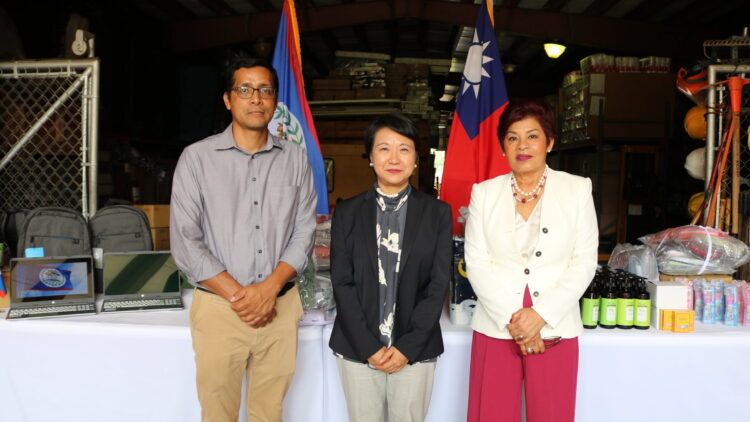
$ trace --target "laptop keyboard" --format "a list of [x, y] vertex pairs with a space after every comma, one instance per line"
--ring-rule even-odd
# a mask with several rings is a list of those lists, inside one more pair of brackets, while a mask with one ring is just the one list
[[103, 304], [102, 311], [106, 312], [115, 311], [131, 310], [154, 309], [167, 309], [182, 308], [182, 302], [180, 298], [165, 298], [161, 299], [145, 299], [125, 300], [107, 301]]
[[95, 306], [92, 302], [87, 304], [52, 306], [36, 308], [30, 308], [10, 309], [8, 316], [9, 319], [20, 318], [43, 317], [60, 316], [82, 314], [95, 313]]

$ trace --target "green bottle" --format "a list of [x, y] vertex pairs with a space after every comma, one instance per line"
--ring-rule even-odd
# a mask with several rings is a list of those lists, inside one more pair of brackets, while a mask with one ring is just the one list
[[615, 327], [617, 316], [617, 294], [615, 293], [613, 284], [609, 282], [606, 287], [601, 296], [599, 309], [600, 313], [599, 318], [599, 327], [610, 329]]
[[634, 323], [634, 300], [631, 295], [629, 289], [629, 284], [625, 284], [622, 289], [619, 296], [616, 301], [617, 315], [616, 319], [618, 328], [628, 329], [632, 328]]
[[597, 287], [596, 282], [593, 282], [588, 288], [584, 294], [581, 304], [581, 315], [583, 327], [589, 329], [595, 329], [599, 320], [599, 316], [600, 296]]
[[639, 291], [635, 300], [635, 315], [634, 328], [639, 329], [649, 329], [651, 320], [651, 303], [650, 296], [645, 286], [645, 283], [642, 279]]

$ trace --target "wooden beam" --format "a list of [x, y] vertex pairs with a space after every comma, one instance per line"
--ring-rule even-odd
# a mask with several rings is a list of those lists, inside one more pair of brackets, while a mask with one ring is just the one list
[[201, 3], [215, 14], [219, 16], [227, 16], [232, 15], [238, 13], [228, 5], [222, 0], [200, 0], [200, 4]]
[[175, 20], [184, 20], [195, 19], [196, 15], [191, 11], [176, 0], [153, 0], [153, 5], [167, 14]]
[[271, 4], [269, 0], [249, 0], [249, 1], [255, 9], [256, 11], [263, 12], [270, 12], [275, 10], [275, 8], [272, 3]]
[[560, 11], [568, 2], [568, 0], [548, 0], [547, 2], [542, 9], [544, 10], [553, 11]]
[[668, 2], [664, 2], [652, 1], [645, 0], [623, 17], [627, 19], [638, 20], [648, 20], [650, 17], [655, 15], [663, 10], [668, 6]]
[[[704, 39], [709, 39], [718, 35], [702, 29], [675, 27], [666, 25], [540, 10], [514, 9], [500, 6], [495, 8], [495, 30], [542, 38], [557, 38], [560, 42], [602, 49], [642, 55], [660, 55], [690, 59], [701, 57], [701, 44]], [[374, 0], [375, 1], [340, 4], [306, 9], [306, 21], [300, 21], [300, 32], [313, 31], [407, 18], [412, 18], [471, 26], [475, 24], [478, 5], [435, 0], [404, 0], [400, 1]], [[271, 37], [276, 35], [280, 12], [264, 12], [247, 15], [239, 15], [182, 22], [172, 25], [173, 47], [176, 51], [187, 51], [214, 47], [248, 41], [262, 36]]]
[[597, 16], [601, 15], [605, 13], [615, 5], [620, 0], [594, 0], [583, 12], [583, 14], [593, 16]]

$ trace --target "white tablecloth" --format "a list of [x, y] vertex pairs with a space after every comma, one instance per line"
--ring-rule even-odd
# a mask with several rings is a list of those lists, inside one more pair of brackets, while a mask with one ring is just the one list
[[[747, 387], [750, 380], [750, 330], [736, 327], [712, 326], [697, 324], [695, 333], [670, 333], [653, 329], [645, 330], [600, 329], [586, 330], [579, 340], [580, 349], [576, 417], [576, 422], [603, 422], [664, 421], [696, 422], [717, 421], [750, 421], [750, 409], [747, 405]], [[427, 422], [452, 422], [465, 420], [467, 411], [471, 338], [471, 330], [467, 327], [452, 325], [445, 314], [441, 321], [446, 352], [438, 359], [433, 390]], [[328, 387], [326, 400], [327, 422], [347, 422], [345, 402], [340, 384]], [[338, 370], [332, 353], [324, 353], [327, 380], [338, 379]], [[325, 327], [323, 335], [324, 340], [330, 337], [330, 327]]]
[[[19, 321], [0, 320], [0, 421], [152, 421], [200, 421], [199, 406], [195, 388], [193, 355], [186, 310], [142, 313], [100, 314], [95, 316]], [[750, 408], [746, 407], [747, 383], [750, 377], [750, 329], [697, 325], [695, 333], [676, 334], [650, 330], [588, 330], [581, 336], [577, 412], [577, 421], [615, 422], [650, 421], [747, 421], [750, 416]], [[284, 421], [289, 422], [346, 422], [346, 410], [335, 359], [327, 345], [331, 326], [300, 327], [297, 371], [284, 404]], [[438, 361], [432, 398], [427, 422], [455, 422], [465, 420], [467, 399], [471, 332], [467, 327], [452, 326], [445, 316], [442, 321], [445, 352]]]
[[[200, 410], [195, 385], [195, 366], [188, 321], [188, 309], [192, 291], [185, 292], [186, 310], [133, 313], [102, 314], [87, 316], [19, 321], [6, 321], [4, 312], [0, 315], [0, 422], [41, 421], [109, 421], [138, 422], [200, 421]], [[296, 375], [284, 403], [285, 421], [315, 422], [323, 420], [323, 392], [321, 387], [322, 359], [322, 326], [300, 327]], [[240, 420], [245, 420], [243, 409]]]

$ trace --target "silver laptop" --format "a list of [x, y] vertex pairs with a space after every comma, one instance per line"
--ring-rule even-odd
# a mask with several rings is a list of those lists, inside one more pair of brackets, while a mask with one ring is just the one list
[[7, 316], [7, 320], [67, 316], [91, 314], [96, 314], [93, 280], [92, 256], [74, 256], [70, 257], [21, 258], [12, 259], [10, 263], [11, 269], [9, 287], [11, 305]]
[[181, 297], [181, 282], [178, 269], [169, 251], [148, 251], [144, 252], [121, 252], [103, 253], [103, 287], [104, 299], [101, 312], [115, 312], [161, 310], [176, 310], [183, 309], [183, 303]]

